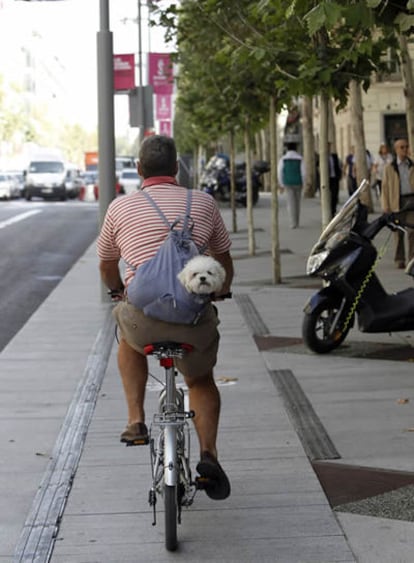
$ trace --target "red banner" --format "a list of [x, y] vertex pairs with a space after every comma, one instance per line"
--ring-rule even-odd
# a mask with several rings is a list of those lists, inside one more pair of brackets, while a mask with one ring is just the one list
[[128, 91], [135, 88], [135, 59], [134, 54], [121, 54], [119, 55], [113, 55], [114, 75], [114, 91]]
[[171, 137], [172, 135], [172, 128], [171, 121], [165, 120], [163, 120], [159, 122], [159, 131], [160, 135], [163, 135]]
[[172, 96], [167, 94], [156, 94], [156, 106], [155, 117], [157, 120], [162, 119], [171, 119], [172, 109]]
[[173, 90], [173, 75], [170, 57], [170, 54], [166, 53], [149, 53], [149, 83], [153, 88], [154, 94], [172, 94]]

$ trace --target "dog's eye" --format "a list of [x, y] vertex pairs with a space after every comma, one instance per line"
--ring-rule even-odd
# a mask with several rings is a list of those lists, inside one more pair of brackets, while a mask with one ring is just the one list
[[207, 271], [208, 275], [212, 276], [213, 275], [211, 271]]

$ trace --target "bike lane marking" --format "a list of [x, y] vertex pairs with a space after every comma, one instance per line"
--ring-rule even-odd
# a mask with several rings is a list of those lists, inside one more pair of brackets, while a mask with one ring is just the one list
[[4, 221], [0, 222], [0, 229], [6, 228], [7, 227], [18, 222], [26, 219], [32, 216], [42, 212], [42, 210], [38, 209], [34, 210], [31, 210], [12, 217]]

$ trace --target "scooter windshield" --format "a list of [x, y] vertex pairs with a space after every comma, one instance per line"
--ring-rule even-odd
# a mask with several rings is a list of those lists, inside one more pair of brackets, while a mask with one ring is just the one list
[[318, 246], [323, 243], [336, 232], [350, 231], [355, 223], [356, 217], [356, 212], [361, 194], [366, 190], [369, 185], [368, 181], [364, 178], [358, 188], [348, 199], [337, 214], [332, 219], [322, 232], [317, 243]]

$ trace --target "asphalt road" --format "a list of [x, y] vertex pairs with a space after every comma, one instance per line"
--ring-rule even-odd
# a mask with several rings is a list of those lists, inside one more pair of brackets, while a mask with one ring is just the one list
[[62, 202], [35, 200], [31, 202], [19, 200], [8, 202], [0, 202], [0, 331], [0, 352], [26, 322], [34, 312], [94, 240], [98, 231], [98, 204], [81, 202], [77, 200]]

